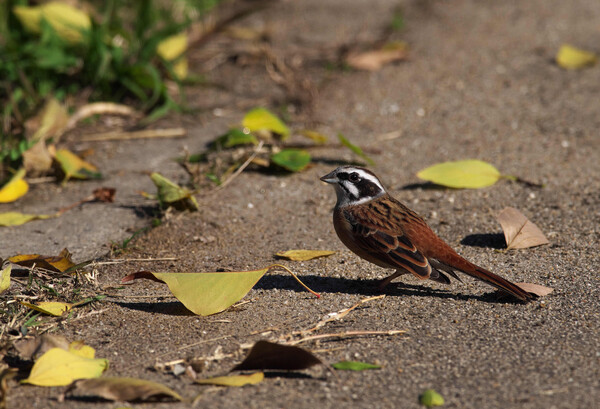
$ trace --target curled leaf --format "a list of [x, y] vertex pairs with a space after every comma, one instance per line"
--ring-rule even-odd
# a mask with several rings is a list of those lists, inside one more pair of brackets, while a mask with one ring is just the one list
[[437, 406], [441, 406], [445, 404], [444, 399], [439, 393], [432, 389], [428, 389], [423, 392], [419, 399], [420, 404], [429, 408]]
[[334, 251], [320, 250], [290, 250], [276, 253], [276, 257], [293, 261], [306, 261], [317, 258], [329, 256], [336, 253]]
[[71, 255], [67, 248], [64, 248], [58, 256], [45, 256], [37, 254], [19, 255], [11, 257], [8, 260], [12, 263], [26, 267], [31, 267], [36, 266], [48, 270], [56, 272], [64, 272], [76, 265], [73, 263]]
[[108, 400], [119, 401], [145, 401], [150, 398], [164, 396], [173, 398], [181, 402], [183, 399], [179, 394], [165, 385], [155, 382], [141, 379], [124, 377], [103, 377], [95, 379], [84, 379], [75, 381], [67, 392], [78, 392], [82, 394], [98, 396]]
[[302, 348], [295, 346], [283, 345], [262, 340], [255, 343], [246, 357], [241, 363], [234, 367], [234, 370], [263, 370], [267, 369], [274, 370], [297, 370], [306, 369], [323, 362], [310, 352]]
[[54, 217], [53, 215], [33, 214], [26, 214], [18, 212], [7, 212], [3, 213], [0, 213], [0, 226], [17, 226], [38, 219], [45, 219], [49, 218]]
[[289, 171], [294, 172], [298, 172], [304, 169], [311, 161], [311, 155], [307, 151], [299, 149], [284, 149], [279, 152], [271, 156], [271, 161], [276, 164], [284, 168]]
[[418, 177], [436, 184], [453, 188], [468, 188], [475, 189], [490, 186], [496, 183], [502, 176], [498, 170], [492, 165], [479, 160], [461, 160], [463, 161], [445, 162], [434, 165], [422, 170], [417, 173]]
[[81, 379], [95, 378], [100, 376], [108, 367], [108, 360], [104, 359], [94, 359], [86, 358], [59, 348], [52, 348], [42, 355], [35, 363], [28, 378], [22, 382], [40, 386], [63, 386], [71, 384], [74, 380]]
[[282, 120], [265, 108], [255, 108], [248, 112], [243, 119], [242, 126], [252, 132], [265, 132], [265, 131], [281, 135], [281, 139], [285, 140], [290, 134], [289, 128], [284, 124]]
[[72, 178], [81, 179], [98, 179], [102, 177], [95, 166], [83, 160], [73, 153], [66, 149], [61, 149], [56, 152], [55, 158], [60, 165], [65, 175], [64, 182]]
[[24, 180], [25, 174], [25, 169], [19, 169], [13, 176], [0, 190], [0, 203], [6, 203], [13, 202], [25, 195], [28, 191], [29, 187], [28, 183]]
[[542, 231], [524, 215], [516, 209], [511, 207], [506, 207], [500, 212], [496, 218], [502, 227], [507, 245], [507, 249], [519, 249], [537, 246], [549, 243]]
[[360, 371], [367, 370], [380, 369], [382, 366], [364, 362], [352, 361], [342, 361], [332, 364], [333, 369], [341, 370]]
[[556, 61], [559, 66], [566, 69], [578, 69], [595, 65], [598, 61], [598, 56], [591, 52], [579, 49], [570, 45], [565, 44], [561, 46], [556, 56]]
[[264, 379], [264, 373], [260, 372], [257, 372], [252, 374], [246, 375], [239, 375], [223, 376], [201, 379], [195, 381], [196, 383], [201, 384], [206, 384], [222, 386], [241, 387], [250, 384], [256, 384], [262, 382]]
[[150, 175], [151, 178], [157, 188], [157, 197], [162, 207], [166, 207], [172, 205], [193, 211], [198, 210], [199, 206], [193, 194], [195, 193], [188, 189], [179, 185], [158, 173], [155, 172]]

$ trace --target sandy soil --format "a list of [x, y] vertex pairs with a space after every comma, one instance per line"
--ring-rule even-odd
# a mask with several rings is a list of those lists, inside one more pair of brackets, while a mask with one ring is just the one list
[[[110, 361], [109, 375], [139, 377], [163, 382], [188, 397], [202, 393], [197, 407], [249, 408], [336, 407], [419, 407], [418, 395], [429, 387], [443, 394], [448, 408], [590, 408], [600, 399], [599, 250], [600, 197], [600, 108], [598, 67], [580, 71], [564, 71], [551, 61], [562, 42], [600, 52], [600, 3], [593, 0], [563, 1], [316, 1], [282, 2], [247, 19], [248, 26], [270, 26], [273, 49], [283, 57], [305, 56], [302, 73], [318, 91], [311, 112], [291, 116], [294, 129], [309, 125], [332, 136], [339, 132], [361, 146], [379, 151], [374, 168], [394, 195], [426, 218], [434, 230], [467, 258], [514, 281], [533, 282], [555, 288], [554, 294], [526, 305], [500, 301], [488, 286], [467, 278], [447, 286], [407, 278], [385, 290], [386, 297], [354, 310], [344, 320], [328, 324], [319, 333], [359, 330], [406, 330], [405, 335], [352, 337], [304, 344], [329, 364], [344, 359], [381, 363], [382, 370], [353, 373], [338, 371], [339, 380], [321, 367], [297, 373], [273, 373], [260, 385], [229, 389], [194, 385], [189, 379], [151, 370], [155, 363], [214, 354], [217, 349], [232, 356], [209, 363], [202, 376], [225, 374], [244, 357], [241, 347], [261, 339], [275, 340], [294, 331], [310, 328], [325, 316], [378, 293], [375, 282], [388, 272], [358, 259], [337, 240], [330, 220], [335, 192], [317, 180], [334, 167], [336, 161], [353, 159], [350, 152], [326, 148], [315, 153], [316, 166], [296, 175], [278, 176], [246, 172], [217, 194], [198, 195], [201, 210], [196, 213], [176, 213], [134, 242], [134, 249], [121, 258], [174, 257], [175, 261], [106, 265], [98, 269], [98, 285], [116, 285], [124, 275], [144, 268], [156, 271], [203, 271], [256, 269], [274, 263], [273, 253], [294, 248], [338, 250], [335, 256], [301, 263], [284, 262], [324, 297], [315, 300], [282, 271], [271, 272], [246, 296], [247, 304], [211, 317], [192, 316], [157, 283], [138, 282], [96, 306], [102, 312], [77, 321], [65, 321], [54, 331], [71, 339], [83, 339]], [[144, 171], [159, 171], [180, 181], [187, 178], [172, 160], [186, 149], [194, 153], [242, 117], [245, 105], [263, 99], [272, 104], [281, 103], [285, 94], [271, 82], [261, 67], [227, 63], [211, 74], [213, 81], [227, 85], [224, 90], [193, 90], [199, 105], [209, 108], [194, 118], [179, 119], [190, 132], [185, 140], [91, 144], [108, 179], [97, 184], [118, 186], [116, 205], [88, 204], [67, 217], [1, 230], [2, 256], [31, 252], [53, 254], [67, 245], [78, 261], [106, 253], [105, 242], [121, 240], [149, 222], [149, 205], [134, 192], [153, 189]], [[393, 36], [410, 44], [410, 60], [372, 73], [332, 71], [308, 57], [316, 49], [334, 48], [350, 41], [375, 42], [399, 5], [402, 9], [407, 28]], [[545, 184], [543, 189], [505, 181], [482, 190], [437, 190], [423, 187], [414, 173], [432, 163], [476, 157], [494, 164], [504, 173]], [[493, 241], [473, 238], [501, 232], [493, 215], [505, 206], [517, 207], [548, 235], [551, 245], [508, 253], [496, 251]], [[62, 389], [11, 385], [9, 408], [115, 408], [118, 404], [81, 399], [55, 400]], [[96, 183], [70, 183], [63, 188], [39, 186], [17, 206], [29, 211], [59, 208], [86, 195]], [[131, 407], [191, 407], [182, 403], [127, 404]], [[399, 136], [391, 140], [384, 135], [397, 131]], [[89, 146], [72, 140], [77, 149]], [[217, 118], [211, 108], [221, 108]]]

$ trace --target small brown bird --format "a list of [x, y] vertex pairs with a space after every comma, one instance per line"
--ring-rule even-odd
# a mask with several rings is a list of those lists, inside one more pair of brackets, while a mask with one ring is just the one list
[[412, 274], [421, 280], [429, 279], [446, 284], [451, 283], [446, 273], [461, 281], [454, 271], [459, 271], [483, 281], [506, 292], [523, 301], [530, 301], [534, 296], [514, 284], [491, 272], [470, 262], [455, 252], [452, 248], [436, 235], [420, 216], [389, 195], [375, 174], [364, 168], [353, 166], [342, 166], [319, 179], [333, 185], [337, 195], [337, 201], [333, 215], [334, 228], [339, 238], [346, 246], [360, 257], [381, 267], [396, 269], [395, 273], [382, 280], [380, 288], [384, 287], [397, 277], [404, 274]]

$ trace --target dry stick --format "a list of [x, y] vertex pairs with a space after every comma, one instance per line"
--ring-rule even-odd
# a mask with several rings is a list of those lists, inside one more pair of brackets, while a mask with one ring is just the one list
[[343, 318], [350, 312], [365, 303], [375, 300], [381, 299], [385, 297], [385, 295], [380, 295], [362, 299], [352, 306], [346, 309], [341, 310], [335, 313], [331, 313], [329, 317], [325, 319], [318, 322], [314, 327], [309, 329], [296, 332], [296, 334], [304, 334], [315, 331], [319, 329], [325, 325], [330, 322], [339, 320]]
[[315, 340], [326, 338], [342, 338], [354, 336], [375, 335], [384, 335], [391, 336], [405, 333], [407, 331], [401, 330], [389, 330], [387, 331], [348, 331], [337, 333], [322, 334], [305, 337], [295, 341], [290, 341], [286, 344], [291, 345], [296, 345], [300, 343]]
[[167, 129], [155, 129], [127, 132], [116, 132], [114, 131], [89, 135], [81, 138], [82, 141], [99, 141], [122, 140], [144, 139], [153, 138], [169, 138], [184, 137], [187, 133], [184, 128], [171, 128]]
[[264, 141], [260, 141], [259, 145], [256, 148], [252, 154], [234, 173], [226, 180], [219, 186], [213, 190], [213, 192], [217, 192], [221, 190], [228, 184], [244, 170], [252, 161], [257, 155], [262, 147], [264, 143]]

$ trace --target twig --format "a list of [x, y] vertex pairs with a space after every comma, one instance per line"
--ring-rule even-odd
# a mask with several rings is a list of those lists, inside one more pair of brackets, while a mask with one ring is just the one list
[[348, 331], [337, 333], [322, 334], [309, 336], [302, 338], [298, 340], [292, 341], [287, 342], [287, 345], [296, 345], [300, 343], [310, 341], [327, 338], [341, 338], [357, 336], [374, 335], [381, 335], [392, 336], [405, 333], [407, 331], [401, 330], [391, 330], [387, 331]]
[[187, 133], [184, 128], [170, 128], [168, 129], [154, 129], [137, 131], [127, 132], [120, 132], [114, 131], [102, 133], [98, 133], [85, 136], [80, 139], [83, 141], [99, 141], [122, 140], [144, 139], [155, 138], [169, 138], [184, 137]]
[[107, 102], [99, 102], [97, 103], [93, 103], [87, 104], [77, 110], [69, 119], [64, 129], [65, 130], [71, 129], [81, 120], [94, 115], [103, 114], [127, 116], [140, 116], [141, 114], [130, 107], [125, 105]]
[[304, 334], [308, 333], [313, 332], [321, 328], [325, 325], [330, 322], [339, 320], [345, 317], [347, 314], [365, 303], [375, 300], [381, 299], [385, 297], [385, 295], [380, 295], [378, 296], [370, 297], [362, 299], [355, 304], [349, 308], [341, 310], [337, 312], [328, 314], [328, 318], [325, 319], [318, 322], [314, 327], [307, 330], [303, 330], [296, 333], [297, 334]]
[[215, 189], [212, 191], [216, 192], [221, 190], [228, 184], [244, 170], [252, 161], [258, 154], [264, 143], [264, 141], [260, 141], [259, 145], [256, 148], [252, 154], [232, 175], [219, 186]]

